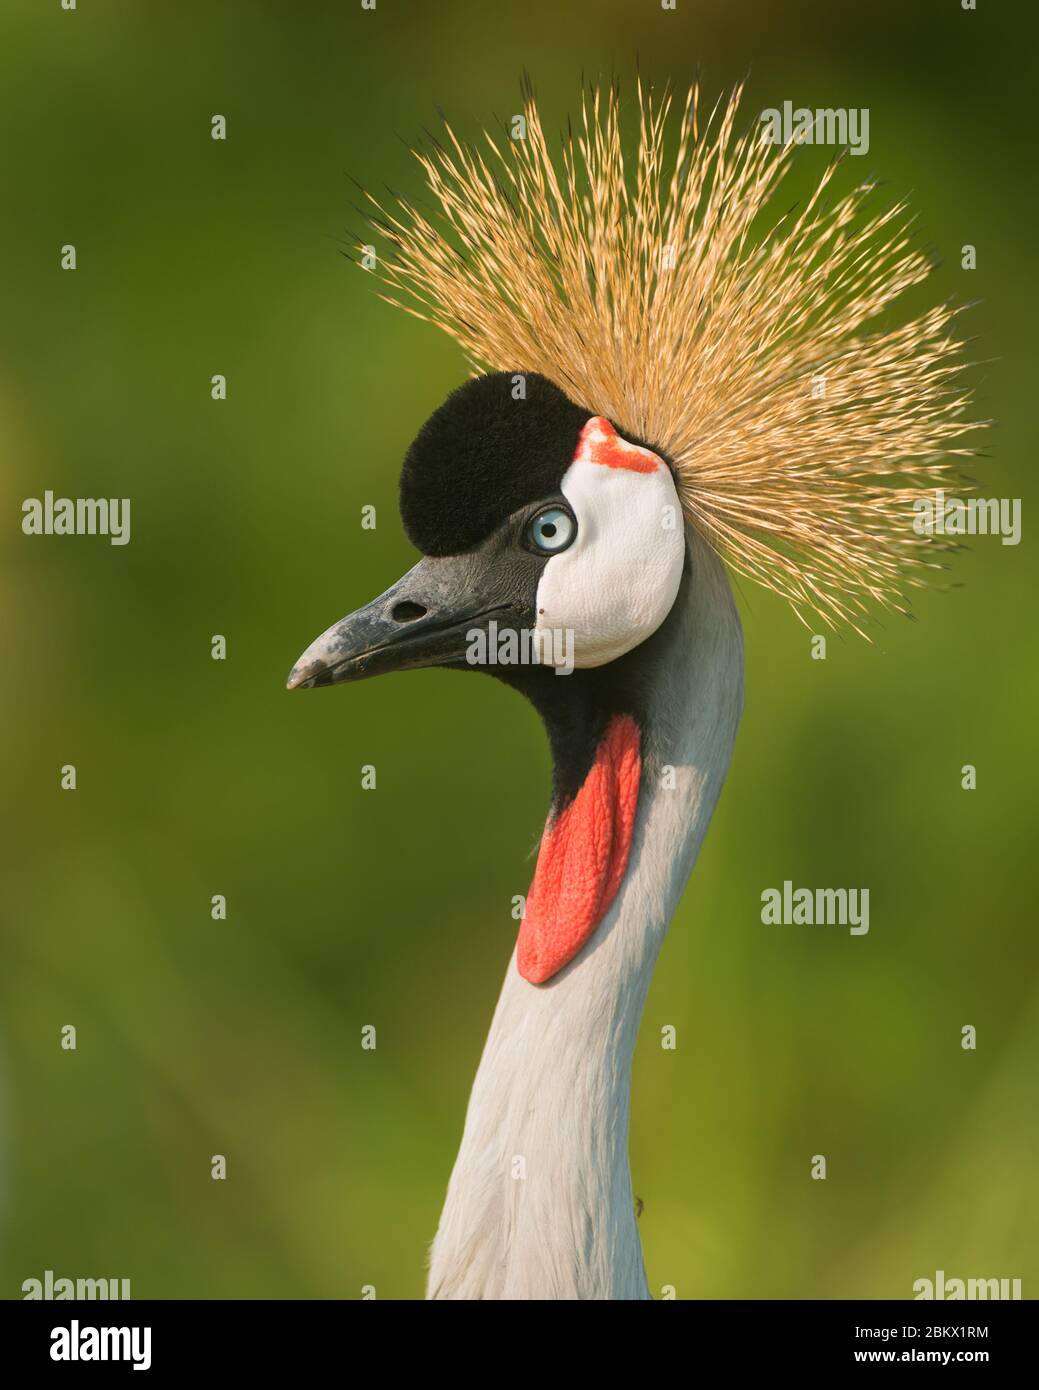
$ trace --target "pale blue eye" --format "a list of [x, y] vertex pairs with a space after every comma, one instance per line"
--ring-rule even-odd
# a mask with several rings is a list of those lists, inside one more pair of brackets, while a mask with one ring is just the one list
[[576, 534], [576, 523], [569, 512], [559, 507], [552, 507], [538, 514], [529, 525], [528, 536], [536, 548], [545, 553], [556, 553], [566, 549], [572, 542]]

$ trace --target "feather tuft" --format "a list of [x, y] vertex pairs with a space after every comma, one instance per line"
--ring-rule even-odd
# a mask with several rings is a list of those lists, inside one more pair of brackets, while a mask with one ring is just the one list
[[579, 404], [668, 456], [687, 517], [734, 570], [788, 599], [798, 614], [861, 630], [873, 604], [905, 611], [907, 590], [942, 571], [946, 539], [915, 532], [913, 502], [932, 489], [961, 483], [958, 461], [974, 453], [961, 440], [981, 423], [970, 419], [956, 306], [943, 303], [889, 327], [888, 307], [928, 277], [933, 253], [917, 244], [905, 203], [876, 206], [877, 184], [870, 178], [835, 196], [830, 183], [849, 166], [835, 157], [806, 201], [776, 214], [776, 193], [795, 147], [766, 143], [760, 125], [736, 132], [742, 87], [703, 116], [697, 85], [677, 108], [671, 93], [636, 84], [637, 146], [629, 153], [617, 82], [584, 88], [580, 111], [554, 157], [543, 131], [530, 78], [524, 75], [525, 140], [484, 134], [481, 150], [462, 143], [448, 124], [432, 150], [416, 150], [435, 209], [427, 214], [397, 196], [384, 206], [369, 194], [371, 223], [392, 241], [393, 252], [377, 266], [395, 304], [447, 331], [461, 346], [473, 369], [541, 372]]

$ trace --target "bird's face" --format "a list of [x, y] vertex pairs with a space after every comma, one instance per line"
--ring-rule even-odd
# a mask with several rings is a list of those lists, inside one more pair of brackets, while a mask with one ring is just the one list
[[676, 603], [685, 565], [685, 534], [671, 470], [660, 456], [619, 436], [609, 421], [578, 408], [544, 377], [498, 374], [475, 379], [455, 392], [426, 422], [407, 454], [400, 484], [404, 527], [424, 558], [380, 597], [337, 623], [307, 649], [288, 678], [290, 688], [328, 685], [407, 668], [469, 666], [491, 672], [526, 693], [544, 718], [553, 750], [554, 796], [517, 942], [516, 968], [531, 984], [544, 984], [578, 956], [611, 906], [627, 871], [642, 775], [645, 694], [652, 687], [655, 635]]
[[474, 379], [455, 392], [426, 422], [406, 456], [400, 488], [402, 522], [423, 558], [379, 598], [333, 625], [306, 650], [289, 676], [289, 688], [322, 686], [404, 669], [434, 666], [489, 666], [499, 675], [509, 664], [551, 666], [560, 672], [606, 666], [645, 641], [663, 623], [678, 593], [685, 553], [682, 513], [670, 470], [661, 457], [622, 438], [608, 421], [578, 408], [545, 378], [499, 373]]

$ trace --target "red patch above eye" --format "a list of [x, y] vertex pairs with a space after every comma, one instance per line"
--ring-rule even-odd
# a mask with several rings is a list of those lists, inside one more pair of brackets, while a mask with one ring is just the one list
[[613, 717], [602, 738], [593, 763], [575, 799], [546, 825], [517, 943], [517, 967], [521, 976], [535, 985], [546, 982], [576, 956], [608, 910], [622, 882], [630, 852], [641, 774], [639, 727], [629, 715]]
[[640, 473], [652, 473], [662, 466], [662, 461], [649, 450], [629, 442], [621, 437], [605, 417], [598, 416], [588, 419], [580, 435], [573, 462], [588, 462], [611, 468], [618, 468]]

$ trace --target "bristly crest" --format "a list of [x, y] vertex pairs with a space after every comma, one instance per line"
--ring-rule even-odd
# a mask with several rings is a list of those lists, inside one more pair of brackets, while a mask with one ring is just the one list
[[912, 502], [955, 479], [955, 460], [975, 451], [952, 445], [971, 429], [953, 306], [941, 304], [893, 328], [876, 322], [893, 301], [928, 275], [931, 263], [912, 241], [904, 204], [870, 211], [871, 183], [862, 183], [828, 203], [823, 199], [840, 161], [831, 162], [806, 204], [773, 217], [774, 196], [794, 147], [766, 143], [760, 122], [741, 135], [734, 131], [741, 88], [701, 124], [698, 88], [689, 91], [674, 139], [671, 93], [656, 96], [638, 81], [638, 152], [627, 159], [617, 85], [585, 91], [579, 121], [553, 159], [529, 85], [524, 91], [525, 139], [485, 135], [486, 155], [462, 143], [452, 131], [417, 154], [436, 208], [428, 214], [398, 195], [374, 206], [371, 223], [390, 240], [394, 254], [377, 262], [393, 303], [445, 329], [462, 346], [474, 370], [538, 371], [577, 403], [665, 453], [674, 466], [685, 512], [733, 569], [788, 598], [797, 612], [860, 628], [870, 600], [902, 610], [905, 590], [942, 566], [943, 538], [916, 534]]

